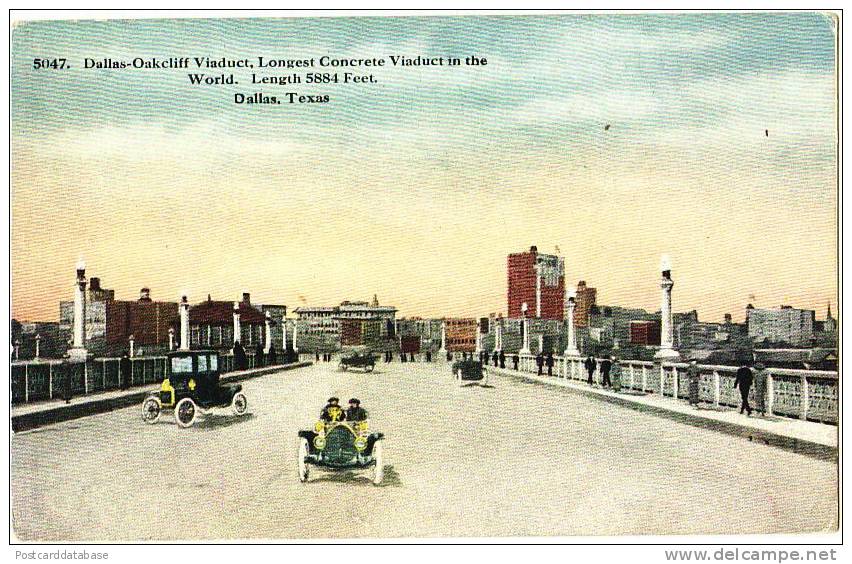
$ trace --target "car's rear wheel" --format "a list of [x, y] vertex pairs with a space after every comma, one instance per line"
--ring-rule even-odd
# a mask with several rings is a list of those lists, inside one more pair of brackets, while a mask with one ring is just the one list
[[374, 365], [366, 365], [365, 368], [365, 372], [372, 372], [374, 369]]
[[308, 456], [308, 440], [302, 437], [299, 442], [297, 465], [297, 469], [299, 480], [302, 482], [306, 482], [309, 475], [309, 468], [305, 458]]
[[373, 457], [375, 465], [373, 471], [372, 481], [374, 485], [380, 485], [383, 480], [384, 475], [383, 452], [382, 441], [380, 440], [373, 445]]
[[142, 409], [142, 418], [145, 423], [150, 424], [154, 424], [159, 418], [161, 414], [161, 403], [159, 399], [155, 397], [149, 397], [143, 402]]
[[463, 385], [463, 372], [461, 368], [458, 368], [456, 372], [456, 381], [457, 379], [459, 386]]
[[175, 408], [175, 418], [178, 425], [183, 428], [188, 428], [194, 424], [198, 411], [197, 407], [191, 398], [184, 398], [178, 402]]
[[340, 364], [339, 362], [338, 368], [339, 370], [346, 371], [347, 369], [347, 365], [341, 362]]
[[246, 414], [247, 410], [247, 399], [244, 393], [239, 392], [234, 395], [232, 400], [231, 405], [233, 411], [235, 415], [240, 416]]

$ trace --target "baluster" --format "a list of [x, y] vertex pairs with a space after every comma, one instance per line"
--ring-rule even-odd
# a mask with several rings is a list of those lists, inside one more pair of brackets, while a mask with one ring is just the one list
[[48, 379], [49, 389], [49, 399], [53, 399], [53, 389], [52, 368], [53, 364], [49, 363], [48, 365], [49, 369]]
[[643, 393], [646, 392], [647, 386], [647, 366], [643, 365], [642, 366], [641, 385], [641, 389]]
[[660, 363], [660, 394], [662, 398], [665, 394], [664, 393], [665, 375], [665, 372], [662, 363]]
[[24, 389], [25, 395], [24, 393], [25, 399], [25, 403], [29, 401], [29, 395], [28, 374], [28, 364], [24, 364], [25, 370], [24, 378], [25, 390]]
[[84, 393], [87, 394], [89, 393], [88, 372], [88, 362], [83, 361], [84, 381]]
[[673, 388], [673, 398], [678, 400], [679, 394], [679, 379], [677, 369], [678, 367], [672, 366]]
[[801, 375], [801, 399], [800, 418], [803, 420], [807, 420], [808, 413], [809, 409], [810, 397], [810, 393], [809, 386], [806, 375]]

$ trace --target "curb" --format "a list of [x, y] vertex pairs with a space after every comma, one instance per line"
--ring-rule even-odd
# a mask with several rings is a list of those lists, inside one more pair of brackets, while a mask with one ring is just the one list
[[817, 459], [838, 462], [838, 447], [814, 442], [739, 424], [709, 419], [696, 414], [683, 413], [658, 406], [639, 403], [623, 397], [613, 396], [598, 393], [590, 389], [584, 389], [566, 385], [562, 380], [552, 380], [525, 373], [519, 373], [506, 369], [491, 369], [497, 374], [534, 381], [547, 385], [557, 386], [576, 393], [639, 411], [667, 418], [685, 424], [723, 433], [752, 441], [758, 441], [770, 446], [784, 449]]
[[[16, 433], [52, 424], [124, 408], [135, 405], [139, 405], [152, 387], [148, 386], [144, 389], [115, 397], [100, 399], [96, 399], [75, 404], [62, 405], [36, 412], [11, 417], [11, 423], [12, 431]], [[290, 364], [249, 370], [220, 377], [220, 382], [237, 382], [269, 374], [274, 372], [283, 371], [309, 366], [312, 362], [300, 362]]]

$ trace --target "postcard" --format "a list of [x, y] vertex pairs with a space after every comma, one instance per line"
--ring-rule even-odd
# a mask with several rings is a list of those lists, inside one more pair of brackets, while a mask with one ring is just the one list
[[840, 14], [827, 12], [596, 12], [577, 13], [360, 13], [115, 17], [11, 18], [11, 232], [10, 487], [13, 543], [262, 542], [348, 540], [612, 538], [669, 535], [835, 534], [839, 528], [839, 59]]

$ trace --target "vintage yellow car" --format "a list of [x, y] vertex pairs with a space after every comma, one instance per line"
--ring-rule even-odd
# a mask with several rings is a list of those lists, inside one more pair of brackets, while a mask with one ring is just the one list
[[381, 484], [384, 475], [382, 439], [384, 435], [378, 432], [370, 432], [368, 421], [325, 421], [319, 420], [312, 430], [299, 430], [298, 435], [299, 439], [297, 464], [298, 476], [301, 482], [307, 482], [309, 475], [309, 467], [313, 466], [328, 471], [354, 470], [369, 469], [371, 481], [376, 485]]

